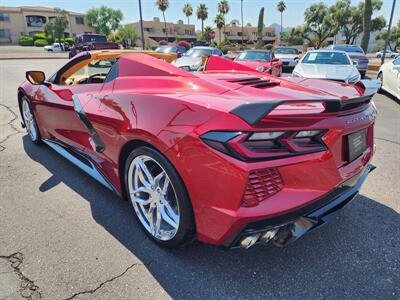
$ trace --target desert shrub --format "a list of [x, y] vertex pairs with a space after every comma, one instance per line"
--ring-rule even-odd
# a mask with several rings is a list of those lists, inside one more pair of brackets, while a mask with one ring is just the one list
[[73, 45], [74, 41], [73, 38], [66, 38], [65, 37], [64, 42], [69, 45]]
[[264, 49], [268, 50], [272, 50], [273, 46], [272, 44], [266, 44], [264, 47]]
[[47, 45], [48, 45], [48, 43], [46, 39], [38, 39], [34, 41], [34, 45], [37, 47], [43, 47]]
[[19, 45], [24, 46], [33, 46], [33, 42], [34, 42], [32, 37], [28, 36], [21, 36], [19, 39]]

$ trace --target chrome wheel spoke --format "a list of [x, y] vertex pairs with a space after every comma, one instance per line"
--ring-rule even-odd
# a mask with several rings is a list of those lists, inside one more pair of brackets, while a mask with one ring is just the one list
[[160, 213], [163, 220], [175, 229], [177, 229], [178, 225], [179, 219], [177, 215], [173, 210], [170, 205], [166, 202], [165, 202], [161, 205], [160, 206]]
[[140, 155], [133, 160], [129, 168], [128, 173], [129, 179], [128, 184], [129, 194], [136, 213], [143, 226], [154, 238], [165, 241], [174, 238], [179, 226], [179, 212], [175, 190], [166, 172], [157, 161], [150, 157], [145, 155]]

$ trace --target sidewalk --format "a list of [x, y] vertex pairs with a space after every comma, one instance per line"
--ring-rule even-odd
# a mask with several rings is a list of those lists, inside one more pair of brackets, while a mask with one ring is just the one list
[[0, 60], [21, 59], [68, 59], [68, 52], [57, 53], [49, 52], [45, 51], [42, 47], [27, 46], [21, 47], [23, 46], [11, 45], [2, 45], [0, 48]]

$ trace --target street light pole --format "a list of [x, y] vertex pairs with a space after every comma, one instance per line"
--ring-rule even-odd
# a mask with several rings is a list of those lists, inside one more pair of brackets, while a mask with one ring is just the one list
[[141, 34], [142, 46], [143, 51], [145, 48], [144, 34], [143, 23], [142, 13], [141, 0], [139, 0], [139, 5], [140, 21]]
[[387, 33], [383, 54], [381, 58], [381, 65], [383, 65], [385, 60], [386, 52], [389, 40], [391, 28], [393, 17], [395, 7], [396, 3], [396, 0], [393, 0], [392, 8], [389, 23]]
[[243, 0], [241, 0], [241, 19], [242, 35], [242, 47], [244, 42], [244, 38], [243, 33], [244, 35], [243, 26]]

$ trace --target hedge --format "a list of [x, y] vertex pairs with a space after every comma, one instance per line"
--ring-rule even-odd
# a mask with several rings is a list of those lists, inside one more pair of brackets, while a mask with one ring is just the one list
[[73, 45], [74, 41], [73, 38], [66, 38], [65, 37], [64, 42], [69, 45]]
[[37, 47], [43, 47], [47, 45], [48, 45], [48, 44], [47, 40], [43, 39], [38, 39], [34, 41], [34, 45]]
[[24, 46], [33, 46], [33, 44], [34, 42], [32, 37], [28, 36], [21, 36], [19, 39], [19, 45]]

